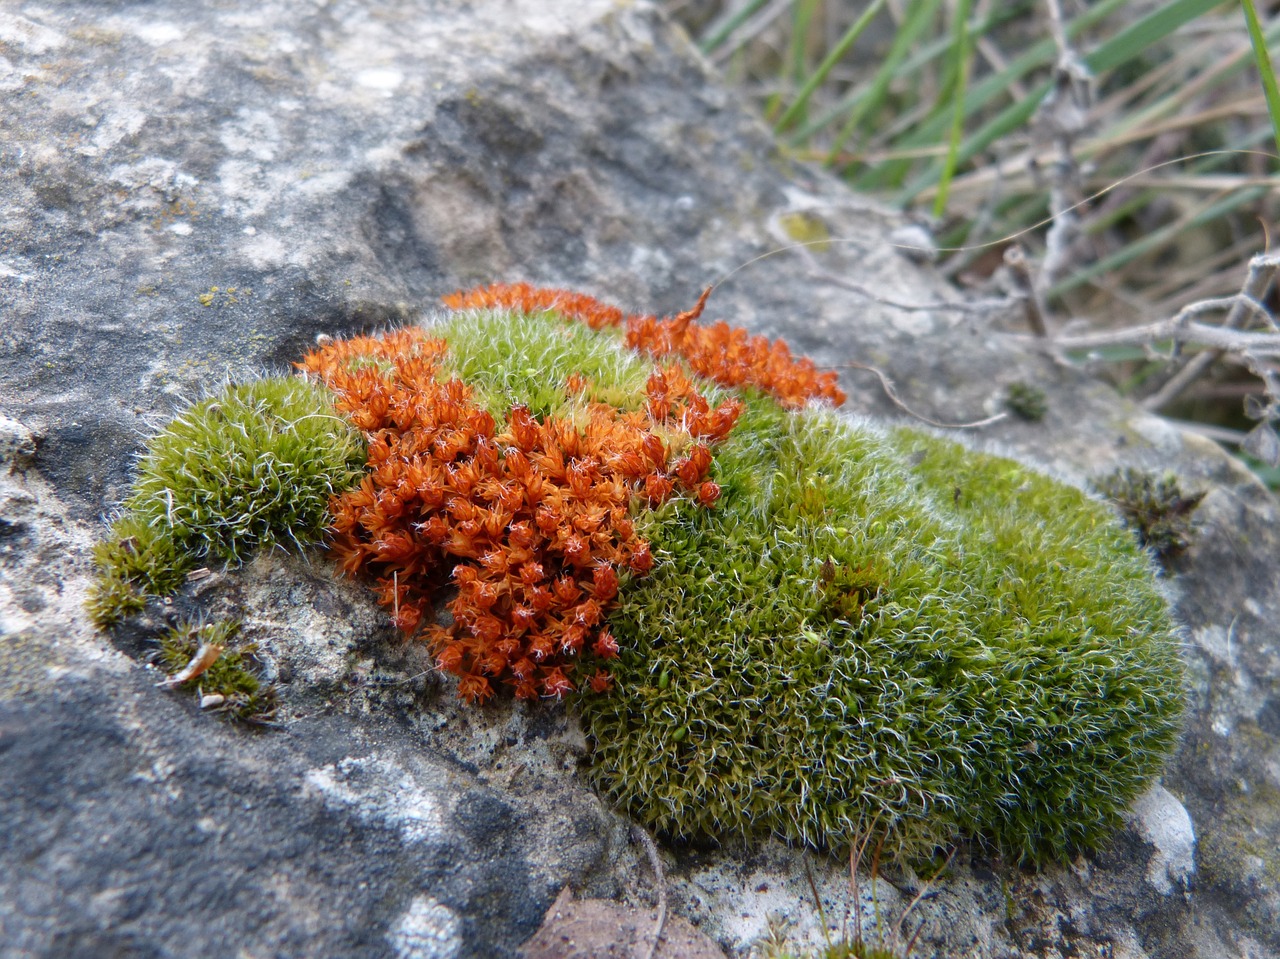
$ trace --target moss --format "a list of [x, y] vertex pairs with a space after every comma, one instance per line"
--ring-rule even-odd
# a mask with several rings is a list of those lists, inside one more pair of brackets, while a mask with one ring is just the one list
[[148, 595], [161, 596], [174, 593], [193, 564], [193, 557], [182, 549], [165, 526], [149, 524], [136, 514], [126, 512], [113, 523], [106, 538], [94, 546], [93, 555], [98, 574], [90, 589], [87, 606], [91, 619], [99, 629], [106, 629], [143, 610]]
[[957, 444], [910, 431], [898, 431], [896, 440], [922, 487], [959, 532], [956, 561], [964, 618], [973, 630], [985, 676], [978, 683], [960, 682], [967, 724], [980, 733], [973, 758], [954, 780], [958, 819], [964, 832], [992, 839], [1000, 850], [1033, 860], [1065, 858], [1072, 850], [1095, 846], [1114, 830], [1129, 803], [1161, 768], [1178, 735], [1183, 704], [1183, 670], [1167, 608], [1147, 560], [1101, 502], [1013, 461], [965, 450]]
[[91, 621], [98, 630], [108, 630], [130, 616], [140, 613], [145, 607], [145, 596], [135, 586], [113, 569], [105, 567], [90, 586], [86, 602], [86, 609]]
[[1096, 480], [1094, 484], [1097, 490], [1111, 501], [1145, 547], [1166, 567], [1190, 546], [1194, 536], [1193, 513], [1205, 496], [1205, 492], [1189, 495], [1183, 493], [1176, 477], [1171, 472], [1159, 477], [1144, 471], [1126, 468]]
[[1181, 703], [1181, 671], [1167, 613], [1142, 555], [1101, 504], [1010, 461], [969, 452], [955, 444], [908, 431], [887, 434], [813, 411], [791, 414], [756, 395], [712, 468], [724, 494], [712, 513], [674, 502], [641, 522], [658, 562], [652, 575], [627, 589], [610, 623], [622, 647], [615, 694], [580, 703], [594, 747], [592, 776], [604, 792], [643, 821], [675, 836], [774, 836], [818, 846], [844, 846], [870, 831], [898, 855], [918, 855], [961, 831], [985, 839], [1011, 859], [1058, 860], [1105, 837], [1174, 743]]
[[785, 342], [752, 335], [723, 321], [696, 326], [712, 290], [708, 286], [691, 309], [667, 318], [641, 314], [625, 315], [621, 309], [582, 294], [560, 289], [501, 283], [448, 295], [443, 302], [458, 310], [503, 308], [534, 316], [552, 313], [598, 331], [623, 330], [625, 345], [665, 364], [677, 357], [689, 370], [726, 387], [762, 389], [790, 408], [799, 408], [812, 401], [841, 405], [845, 398], [834, 371], [819, 372], [809, 358], [792, 356]]
[[1037, 422], [1043, 419], [1049, 409], [1044, 391], [1032, 385], [1019, 381], [1010, 384], [1006, 391], [1005, 404], [1008, 409], [1021, 419], [1031, 422]]
[[[336, 403], [368, 436], [371, 473], [358, 488], [333, 500], [331, 552], [346, 573], [369, 580], [403, 632], [426, 639], [438, 667], [459, 677], [459, 696], [481, 703], [505, 686], [519, 697], [559, 696], [584, 685], [601, 694], [611, 685], [607, 663], [617, 651], [604, 622], [625, 574], [643, 575], [652, 564], [647, 542], [637, 536], [629, 512], [643, 500], [655, 505], [675, 495], [689, 495], [708, 505], [720, 492], [706, 477], [714, 445], [735, 423], [741, 403], [711, 407], [676, 367], [661, 373], [618, 349], [616, 340], [584, 333], [554, 317], [486, 310], [464, 314], [431, 335], [419, 330], [324, 344], [301, 364], [335, 391]], [[450, 586], [449, 624], [432, 624], [432, 607]], [[625, 399], [627, 409], [592, 399], [613, 393]]]
[[[428, 391], [456, 375], [485, 410], [467, 414], [489, 477], [509, 486], [517, 464], [525, 491], [566, 509], [601, 492], [583, 488], [583, 441], [610, 435], [614, 417], [663, 421], [671, 440], [698, 420], [723, 420], [708, 436], [711, 481], [704, 482], [706, 461], [678, 492], [672, 482], [686, 452], [661, 439], [643, 489], [609, 479], [620, 498], [611, 519], [648, 541], [643, 555], [607, 583], [581, 582], [617, 598], [608, 619], [615, 691], [575, 699], [593, 746], [591, 775], [604, 793], [645, 823], [673, 835], [718, 839], [775, 835], [794, 842], [839, 847], [872, 835], [890, 856], [928, 856], [938, 844], [968, 834], [1017, 861], [1060, 860], [1103, 839], [1164, 760], [1178, 734], [1183, 674], [1168, 613], [1144, 553], [1104, 504], [1007, 459], [980, 454], [928, 434], [855, 424], [817, 408], [793, 409], [811, 397], [839, 400], [834, 380], [775, 344], [748, 342], [741, 330], [690, 327], [697, 310], [668, 321], [627, 319], [627, 336], [677, 337], [697, 350], [644, 347], [667, 363], [690, 362], [726, 383], [758, 383], [773, 394], [692, 378], [703, 408], [673, 406], [652, 360], [623, 349], [620, 328], [591, 332], [546, 312], [462, 311], [440, 327], [431, 356], [392, 357]], [[183, 413], [148, 445], [133, 492], [98, 558], [103, 572], [90, 611], [103, 624], [136, 608], [144, 595], [172, 590], [189, 564], [208, 558], [237, 562], [258, 548], [305, 545], [321, 537], [331, 493], [351, 485], [366, 454], [354, 431], [333, 413], [329, 393], [297, 379], [234, 386]], [[513, 539], [510, 518], [497, 521], [495, 484], [471, 480], [405, 519], [413, 534], [366, 542], [363, 519], [350, 530], [347, 561], [423, 547], [414, 536], [456, 520], [459, 550], [482, 534]], [[366, 406], [346, 395], [343, 410], [374, 431], [422, 419], [372, 385]], [[531, 439], [535, 422], [498, 432], [514, 405], [566, 422], [554, 456]], [[452, 433], [404, 461], [466, 479]], [[199, 627], [170, 635], [165, 668], [186, 668], [202, 644], [224, 645]], [[409, 587], [404, 576], [383, 578], [380, 596], [402, 616]], [[237, 663], [225, 651], [210, 661], [208, 684]], [[502, 578], [506, 545], [478, 552]], [[372, 510], [383, 505], [371, 480], [360, 487]], [[534, 469], [555, 471], [564, 489], [541, 483]], [[462, 518], [483, 507], [495, 530]], [[347, 386], [381, 378], [346, 369]], [[495, 631], [494, 650], [524, 633]], [[478, 630], [454, 638], [469, 650], [481, 637]], [[484, 661], [480, 668], [496, 678], [503, 663]], [[606, 308], [591, 300], [583, 323]], [[487, 610], [500, 602], [472, 588]], [[547, 573], [533, 562], [530, 581]]]
[[643, 407], [645, 383], [654, 367], [621, 347], [621, 335], [615, 331], [594, 332], [582, 326], [505, 310], [480, 310], [457, 313], [436, 332], [448, 342], [450, 348], [444, 359], [443, 372], [463, 379], [475, 392], [478, 403], [501, 421], [514, 405], [525, 405], [536, 418], [569, 413], [572, 401], [565, 384], [576, 375], [588, 383], [586, 399], [628, 411]]
[[[614, 694], [578, 700], [593, 747], [591, 776], [606, 794], [648, 825], [678, 836], [721, 838], [770, 834], [818, 846], [843, 846], [870, 831], [898, 855], [927, 855], [937, 843], [968, 833], [1016, 861], [1061, 860], [1104, 839], [1171, 750], [1179, 728], [1183, 674], [1167, 610], [1146, 558], [1104, 504], [1007, 459], [975, 453], [949, 441], [906, 429], [887, 433], [816, 410], [792, 411], [748, 388], [743, 417], [716, 452], [712, 473], [723, 494], [711, 511], [679, 498], [636, 518], [658, 561], [649, 576], [626, 583], [609, 623], [621, 647]], [[525, 402], [558, 413], [555, 387], [578, 370], [610, 389], [634, 391], [646, 372], [636, 356], [613, 357], [614, 337], [570, 326], [548, 338], [546, 317], [462, 314], [442, 329], [460, 374], [493, 402]]]
[[350, 486], [359, 476], [365, 453], [358, 433], [335, 414], [327, 390], [296, 378], [268, 378], [224, 388], [220, 393], [186, 409], [148, 442], [132, 491], [106, 538], [93, 549], [98, 575], [86, 604], [91, 618], [99, 628], [108, 628], [142, 609], [147, 595], [162, 596], [175, 592], [192, 566], [208, 559], [238, 564], [259, 548], [306, 546], [319, 541], [328, 522], [328, 497]]
[[319, 541], [328, 520], [327, 503], [332, 493], [349, 487], [358, 477], [365, 453], [359, 435], [334, 413], [326, 390], [300, 379], [275, 377], [231, 386], [180, 414], [149, 442], [130, 496], [123, 505], [127, 516], [167, 535], [188, 555], [240, 563], [256, 550], [278, 546], [299, 548]]
[[[158, 665], [172, 677], [167, 684], [198, 694], [201, 698], [201, 708], [218, 712], [236, 720], [255, 723], [269, 722], [276, 710], [276, 692], [274, 686], [261, 680], [259, 665], [254, 657], [255, 645], [237, 642], [240, 625], [235, 620], [205, 623], [185, 623], [170, 630], [160, 638], [155, 658]], [[201, 671], [180, 683], [173, 680], [191, 671], [191, 663], [211, 659]]]

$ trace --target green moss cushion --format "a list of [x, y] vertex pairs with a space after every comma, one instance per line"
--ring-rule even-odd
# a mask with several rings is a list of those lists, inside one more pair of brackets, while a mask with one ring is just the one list
[[614, 694], [581, 702], [594, 750], [591, 771], [602, 791], [646, 823], [679, 836], [776, 836], [820, 846], [843, 846], [868, 833], [882, 835], [892, 853], [915, 855], [961, 832], [986, 840], [1012, 859], [1061, 859], [1104, 838], [1176, 740], [1182, 697], [1181, 667], [1169, 616], [1147, 559], [1104, 504], [1009, 460], [971, 452], [954, 443], [904, 429], [889, 433], [812, 411], [791, 415], [754, 396], [748, 413], [717, 454], [716, 477], [725, 493], [713, 512], [673, 503], [646, 522], [658, 567], [626, 591], [612, 624], [624, 651]]

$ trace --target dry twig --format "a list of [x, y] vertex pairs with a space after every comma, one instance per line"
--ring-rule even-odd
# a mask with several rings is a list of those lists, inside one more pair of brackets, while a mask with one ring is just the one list
[[[1237, 329], [1246, 325], [1246, 320], [1260, 311], [1270, 323], [1271, 318], [1261, 305], [1261, 301], [1280, 266], [1280, 257], [1260, 254], [1250, 260], [1249, 272], [1240, 295], [1232, 306], [1222, 325], [1224, 329]], [[1182, 369], [1177, 371], [1157, 392], [1142, 402], [1143, 408], [1152, 411], [1162, 409], [1178, 396], [1223, 355], [1223, 350], [1215, 349], [1192, 357]]]
[[969, 429], [983, 427], [1007, 418], [1008, 413], [1002, 412], [980, 420], [961, 423], [945, 423], [931, 418], [913, 410], [900, 399], [891, 381], [884, 372], [873, 366], [856, 362], [850, 362], [840, 365], [844, 368], [860, 369], [870, 372], [877, 376], [886, 395], [893, 404], [908, 415], [934, 427], [945, 429]]
[[1006, 249], [1003, 257], [1015, 294], [1022, 303], [1027, 324], [1036, 336], [1048, 342], [1050, 331], [1047, 308], [1044, 301], [1042, 284], [1038, 282], [1029, 259], [1020, 245], [1015, 244]]
[[[1244, 413], [1259, 424], [1240, 440], [1240, 447], [1272, 467], [1280, 465], [1280, 437], [1273, 423], [1280, 419], [1280, 352], [1280, 327], [1262, 301], [1280, 269], [1280, 255], [1263, 254], [1253, 257], [1241, 292], [1229, 297], [1202, 300], [1186, 305], [1170, 319], [1123, 329], [1054, 338], [1051, 346], [1061, 350], [1086, 350], [1119, 345], [1140, 346], [1153, 351], [1159, 343], [1172, 342], [1169, 360], [1177, 360], [1186, 346], [1202, 348], [1165, 385], [1142, 404], [1149, 410], [1158, 410], [1170, 402], [1224, 354], [1235, 354], [1262, 383], [1264, 399], [1247, 395]], [[1223, 311], [1227, 313], [1221, 324], [1204, 323], [1195, 318]], [[1264, 329], [1249, 329], [1260, 320]]]
[[1280, 357], [1280, 333], [1228, 329], [1223, 325], [1195, 322], [1191, 317], [1231, 308], [1243, 300], [1250, 310], [1267, 313], [1263, 305], [1241, 293], [1233, 296], [1201, 301], [1188, 305], [1172, 318], [1142, 325], [1114, 330], [1058, 337], [1053, 342], [1063, 350], [1085, 350], [1118, 345], [1151, 346], [1160, 341], [1173, 341], [1176, 350], [1188, 345], [1258, 357]]
[[1058, 49], [1058, 60], [1053, 88], [1039, 106], [1032, 125], [1037, 134], [1054, 147], [1054, 159], [1049, 169], [1049, 205], [1052, 221], [1046, 235], [1046, 248], [1038, 278], [1037, 293], [1042, 297], [1048, 286], [1069, 272], [1073, 264], [1073, 248], [1079, 236], [1079, 219], [1075, 212], [1081, 204], [1083, 194], [1079, 165], [1075, 157], [1075, 143], [1089, 127], [1089, 112], [1092, 101], [1092, 76], [1086, 65], [1069, 43], [1059, 0], [1046, 0], [1052, 34]]
[[658, 898], [658, 915], [647, 959], [653, 959], [661, 942], [667, 915], [667, 903], [665, 877], [658, 851], [653, 840], [646, 831], [637, 825], [633, 825], [630, 832], [633, 841], [639, 841], [644, 845], [651, 867], [654, 872]]

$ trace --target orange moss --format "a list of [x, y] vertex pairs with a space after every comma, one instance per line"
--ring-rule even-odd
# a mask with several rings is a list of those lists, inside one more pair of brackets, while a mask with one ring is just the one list
[[[439, 363], [447, 344], [421, 329], [407, 329], [381, 336], [331, 342], [308, 355], [299, 367], [335, 391], [338, 409], [364, 432], [368, 447], [368, 473], [358, 487], [333, 499], [330, 551], [346, 574], [373, 577], [378, 598], [406, 634], [425, 636], [440, 668], [460, 676], [459, 696], [481, 702], [493, 694], [495, 682], [513, 686], [517, 697], [561, 696], [582, 682], [599, 693], [611, 687], [607, 664], [619, 648], [604, 624], [625, 575], [645, 575], [654, 563], [647, 542], [637, 535], [629, 512], [634, 502], [655, 506], [681, 491], [710, 507], [720, 490], [707, 476], [712, 459], [710, 446], [731, 430], [743, 408], [737, 399], [712, 408], [677, 365], [655, 372], [647, 382], [645, 409], [627, 414], [605, 404], [587, 403], [585, 423], [553, 418], [540, 422], [523, 407], [513, 407], [502, 425], [472, 400], [470, 388], [458, 379], [441, 381]], [[454, 588], [449, 626], [429, 622], [434, 598], [445, 588]], [[589, 387], [579, 375], [570, 389]]]
[[577, 320], [596, 330], [623, 325], [624, 315], [621, 310], [603, 303], [587, 295], [560, 289], [535, 287], [527, 283], [501, 284], [496, 283], [486, 287], [480, 287], [467, 291], [459, 291], [441, 298], [446, 305], [455, 310], [474, 308], [506, 308], [528, 313], [555, 311], [566, 317]]
[[693, 323], [701, 314], [711, 290], [706, 289], [693, 309], [668, 319], [644, 314], [624, 316], [622, 311], [583, 294], [519, 283], [497, 284], [448, 295], [442, 301], [452, 308], [509, 308], [527, 312], [554, 311], [596, 329], [624, 326], [627, 345], [657, 358], [681, 356], [694, 372], [729, 387], [752, 386], [771, 394], [784, 405], [795, 409], [814, 399], [841, 405], [847, 396], [838, 388], [835, 372], [818, 372], [810, 358], [792, 356], [786, 342], [753, 335], [720, 321], [706, 328]]

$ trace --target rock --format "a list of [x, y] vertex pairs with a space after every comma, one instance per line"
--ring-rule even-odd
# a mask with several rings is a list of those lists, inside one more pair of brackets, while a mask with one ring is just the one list
[[1162, 895], [1168, 895], [1177, 887], [1186, 889], [1195, 872], [1195, 849], [1196, 839], [1193, 825], [1185, 807], [1167, 790], [1158, 784], [1153, 786], [1135, 802], [1132, 810], [1135, 828], [1142, 839], [1155, 847], [1155, 851], [1148, 862], [1147, 879]]
[[21, 423], [0, 413], [0, 464], [8, 463], [11, 472], [28, 467], [33, 464], [41, 438]]
[[[500, 279], [569, 286], [648, 313], [686, 309], [714, 282], [709, 314], [788, 341], [829, 367], [859, 362], [883, 368], [908, 406], [939, 421], [974, 420], [998, 410], [1013, 381], [1043, 389], [1048, 411], [1039, 423], [1005, 419], [974, 438], [1079, 480], [1121, 465], [1176, 472], [1205, 496], [1198, 538], [1167, 582], [1186, 633], [1191, 678], [1184, 745], [1111, 847], [1042, 873], [1019, 872], [966, 847], [937, 878], [889, 870], [852, 888], [846, 862], [780, 847], [665, 848], [671, 910], [738, 955], [776, 926], [799, 944], [823, 942], [819, 911], [838, 932], [861, 919], [868, 938], [896, 924], [917, 891], [931, 890], [906, 918], [919, 955], [1205, 957], [1280, 954], [1280, 589], [1277, 503], [1248, 473], [1203, 441], [1134, 411], [1081, 371], [1059, 367], [1007, 336], [1016, 316], [947, 306], [959, 298], [934, 272], [894, 249], [908, 223], [814, 170], [782, 159], [762, 125], [724, 89], [684, 37], [651, 4], [590, 0], [562, 9], [533, 0], [429, 6], [402, 0], [305, 6], [283, 1], [102, 5], [84, 0], [0, 12], [0, 293], [6, 309], [0, 344], [0, 844], [0, 938], [6, 955], [516, 956], [561, 891], [647, 909], [647, 864], [576, 770], [586, 748], [573, 720], [551, 706], [460, 707], [357, 587], [334, 579], [322, 560], [268, 556], [174, 601], [207, 608], [240, 603], [282, 695], [278, 729], [244, 730], [200, 710], [198, 698], [155, 688], [146, 631], [102, 637], [82, 613], [92, 544], [124, 492], [143, 436], [181, 404], [227, 378], [286, 368], [321, 334], [343, 335], [416, 319], [454, 288]], [[847, 409], [870, 416], [901, 416], [872, 375], [846, 368]], [[763, 259], [795, 214], [823, 244]], [[144, 617], [158, 632], [175, 610], [149, 607]]]
[[542, 926], [521, 948], [524, 959], [608, 959], [612, 957], [646, 959], [723, 959], [724, 953], [714, 942], [681, 917], [666, 917], [657, 910], [644, 911], [603, 900], [575, 900], [567, 886], [549, 909]]

